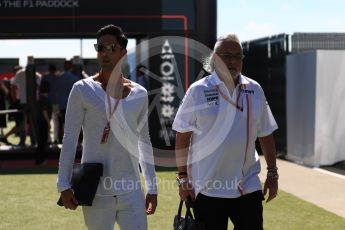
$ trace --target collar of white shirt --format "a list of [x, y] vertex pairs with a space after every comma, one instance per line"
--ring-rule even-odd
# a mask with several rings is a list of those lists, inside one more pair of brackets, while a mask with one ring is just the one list
[[[224, 84], [224, 83], [219, 77], [215, 71], [214, 70], [211, 74], [210, 79], [211, 84], [216, 85]], [[246, 77], [241, 74], [239, 77], [239, 82], [240, 86], [242, 84], [247, 84], [251, 83], [246, 79]]]

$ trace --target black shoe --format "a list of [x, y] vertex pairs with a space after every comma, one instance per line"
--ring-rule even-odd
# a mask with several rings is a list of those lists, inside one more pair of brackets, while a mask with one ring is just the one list
[[2, 142], [6, 144], [7, 145], [14, 145], [8, 141], [7, 138], [3, 137], [1, 137], [0, 140], [0, 142]]

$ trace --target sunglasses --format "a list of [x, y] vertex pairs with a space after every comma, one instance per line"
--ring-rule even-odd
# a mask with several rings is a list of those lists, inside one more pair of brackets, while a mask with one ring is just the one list
[[243, 60], [245, 56], [244, 55], [239, 53], [239, 54], [223, 53], [218, 53], [217, 55], [224, 59], [225, 60], [229, 60], [233, 58], [234, 59], [238, 61]]
[[97, 52], [106, 52], [110, 53], [114, 52], [119, 48], [121, 48], [118, 45], [114, 44], [105, 45], [103, 44], [94, 44], [94, 47]]

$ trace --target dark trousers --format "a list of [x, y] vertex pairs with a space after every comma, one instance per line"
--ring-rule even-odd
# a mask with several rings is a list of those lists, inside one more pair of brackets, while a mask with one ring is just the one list
[[194, 205], [195, 218], [204, 224], [207, 230], [226, 230], [228, 225], [228, 219], [230, 218], [233, 224], [235, 230], [263, 230], [263, 209], [262, 202], [264, 198], [261, 191], [255, 191], [257, 192], [249, 193], [237, 198], [219, 198], [206, 196], [200, 193], [197, 195]]
[[31, 146], [34, 146], [36, 143], [36, 134], [34, 131], [34, 124], [33, 120], [32, 113], [29, 108], [27, 104], [20, 104], [20, 109], [22, 109], [23, 113], [23, 119], [19, 124], [19, 134], [20, 140], [19, 145], [21, 146], [25, 146], [26, 134], [26, 125], [29, 125], [29, 128], [28, 133], [30, 138]]
[[48, 129], [48, 125], [46, 121], [44, 120], [39, 120], [38, 125], [39, 130], [38, 131], [39, 136], [38, 137], [38, 143], [36, 151], [36, 159], [35, 163], [38, 164], [39, 164], [45, 161], [46, 159], [46, 153], [48, 145], [48, 134], [49, 130]]
[[60, 109], [59, 114], [59, 122], [58, 139], [59, 143], [62, 143], [63, 139], [64, 131], [65, 121], [66, 109]]

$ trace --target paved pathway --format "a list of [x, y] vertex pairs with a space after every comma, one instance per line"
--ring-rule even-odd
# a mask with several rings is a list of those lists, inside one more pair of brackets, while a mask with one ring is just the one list
[[[310, 168], [287, 161], [279, 159], [278, 158], [277, 163], [279, 175], [279, 189], [294, 195], [297, 197], [309, 202], [345, 218], [345, 176], [337, 174], [318, 168]], [[263, 169], [267, 167], [263, 157], [261, 157], [261, 164]], [[262, 180], [265, 178], [266, 170], [261, 171], [260, 177]]]

